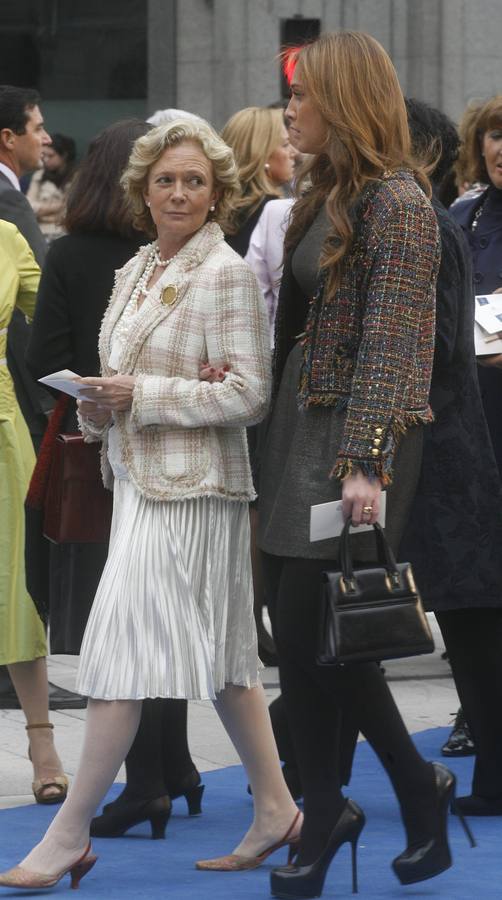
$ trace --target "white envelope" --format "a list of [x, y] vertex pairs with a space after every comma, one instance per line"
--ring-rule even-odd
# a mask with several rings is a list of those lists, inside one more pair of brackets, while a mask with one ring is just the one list
[[[338, 537], [341, 533], [345, 524], [342, 513], [342, 501], [340, 500], [311, 506], [310, 527], [310, 542], [314, 542], [331, 538]], [[379, 523], [383, 528], [385, 525], [386, 507], [386, 492], [382, 492], [380, 499], [380, 510], [378, 518]], [[359, 526], [351, 526], [350, 533], [360, 533], [366, 531], [372, 530], [372, 525], [363, 525]]]
[[[40, 383], [67, 394], [76, 398], [80, 398], [85, 394], [90, 394], [99, 390], [99, 388], [83, 384], [76, 380], [81, 377], [70, 370], [65, 369], [38, 379]], [[89, 396], [84, 398], [93, 402]]]

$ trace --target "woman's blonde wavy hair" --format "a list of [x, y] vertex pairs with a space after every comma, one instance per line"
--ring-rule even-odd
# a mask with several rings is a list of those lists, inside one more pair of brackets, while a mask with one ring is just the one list
[[457, 183], [461, 186], [463, 182], [489, 184], [490, 181], [482, 151], [482, 143], [485, 132], [489, 130], [502, 128], [502, 93], [484, 101], [475, 101], [469, 104], [465, 111], [459, 124], [459, 133], [461, 141], [461, 147], [456, 167], [457, 177]]
[[134, 227], [152, 237], [156, 237], [156, 230], [144, 198], [151, 168], [160, 158], [166, 149], [188, 141], [196, 142], [212, 165], [215, 189], [218, 195], [215, 212], [209, 214], [209, 219], [218, 222], [225, 231], [240, 194], [240, 184], [234, 156], [232, 151], [205, 120], [178, 119], [168, 124], [156, 127], [135, 141], [127, 166], [121, 178], [121, 183], [132, 210]]
[[271, 196], [282, 197], [283, 193], [269, 177], [265, 166], [269, 157], [283, 142], [284, 134], [284, 118], [282, 110], [259, 107], [248, 107], [237, 112], [228, 120], [221, 133], [222, 138], [233, 150], [237, 164], [241, 188], [241, 197], [237, 202], [229, 224], [231, 233], [235, 233], [243, 222], [252, 214], [266, 195]]
[[285, 243], [286, 252], [297, 244], [324, 202], [333, 227], [332, 237], [326, 241], [320, 263], [330, 269], [328, 289], [332, 294], [338, 284], [341, 264], [353, 244], [354, 228], [351, 214], [356, 200], [367, 183], [380, 179], [384, 173], [405, 168], [412, 171], [423, 190], [430, 196], [431, 190], [424, 168], [413, 158], [405, 104], [395, 68], [383, 47], [371, 35], [354, 31], [341, 31], [324, 34], [314, 42], [294, 51], [296, 64], [293, 77], [298, 74], [310, 99], [326, 122], [326, 139], [322, 152], [310, 158], [299, 177], [298, 190], [300, 199], [295, 203]]

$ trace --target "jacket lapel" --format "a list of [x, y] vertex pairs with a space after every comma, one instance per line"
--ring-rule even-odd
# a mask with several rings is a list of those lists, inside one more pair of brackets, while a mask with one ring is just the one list
[[[191, 283], [193, 270], [200, 265], [212, 249], [224, 240], [223, 233], [217, 223], [207, 223], [186, 244], [167, 267], [145, 301], [136, 319], [131, 338], [122, 354], [120, 369], [121, 374], [131, 374], [134, 370], [141, 350], [150, 333], [165, 319], [169, 317], [186, 295]], [[107, 364], [109, 357], [113, 330], [128, 301], [136, 283], [142, 272], [151, 244], [138, 253], [138, 264], [132, 267], [130, 272], [125, 275], [123, 284], [118, 277], [116, 300], [110, 306], [103, 323], [100, 345], [103, 374], [112, 374]]]

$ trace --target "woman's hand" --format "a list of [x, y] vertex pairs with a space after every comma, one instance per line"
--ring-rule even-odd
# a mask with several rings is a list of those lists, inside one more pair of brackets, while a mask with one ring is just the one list
[[376, 478], [369, 479], [360, 472], [356, 474], [346, 477], [342, 484], [342, 510], [345, 521], [352, 519], [352, 525], [373, 524], [377, 521], [380, 507], [380, 498], [382, 487], [380, 480]]
[[230, 371], [230, 367], [227, 365], [218, 368], [212, 367], [207, 363], [203, 363], [199, 369], [199, 376], [200, 380], [205, 380], [210, 383], [221, 382], [225, 379], [226, 374]]
[[491, 355], [486, 355], [477, 357], [478, 364], [484, 367], [490, 367], [502, 368], [502, 354], [495, 354]]
[[94, 389], [88, 393], [89, 398], [96, 397], [98, 405], [112, 411], [126, 411], [130, 409], [132, 405], [133, 395], [135, 380], [134, 376], [118, 374], [107, 378], [97, 377], [88, 377], [79, 379], [81, 384], [88, 385]]
[[111, 418], [111, 411], [93, 402], [85, 400], [77, 400], [77, 406], [82, 416], [98, 427], [106, 426]]

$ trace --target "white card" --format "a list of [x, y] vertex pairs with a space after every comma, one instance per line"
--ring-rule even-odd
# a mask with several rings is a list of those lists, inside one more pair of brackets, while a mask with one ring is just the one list
[[502, 313], [491, 301], [491, 296], [498, 296], [496, 295], [490, 295], [486, 296], [476, 296], [475, 309], [475, 321], [490, 335], [496, 334], [502, 330]]
[[477, 356], [497, 354], [502, 352], [502, 339], [500, 335], [502, 331], [502, 294], [491, 294], [487, 295], [475, 295], [475, 324], [474, 328], [475, 352]]
[[494, 340], [491, 335], [487, 341], [487, 335], [476, 321], [474, 324], [474, 333], [475, 355], [480, 356], [490, 355], [502, 353], [502, 339], [496, 336]]
[[[38, 379], [41, 383], [74, 397], [81, 398], [85, 394], [91, 394], [99, 390], [99, 388], [83, 384], [78, 380], [80, 376], [70, 370], [65, 369]], [[93, 402], [89, 396], [84, 398]]]
[[[331, 538], [338, 537], [341, 533], [345, 524], [342, 513], [342, 501], [340, 500], [311, 506], [310, 529], [310, 542], [314, 542]], [[379, 523], [383, 528], [385, 525], [386, 503], [386, 493], [384, 490], [380, 497], [380, 510], [378, 518]], [[359, 526], [351, 526], [350, 533], [360, 533], [366, 531], [372, 530], [372, 525], [363, 525]]]

